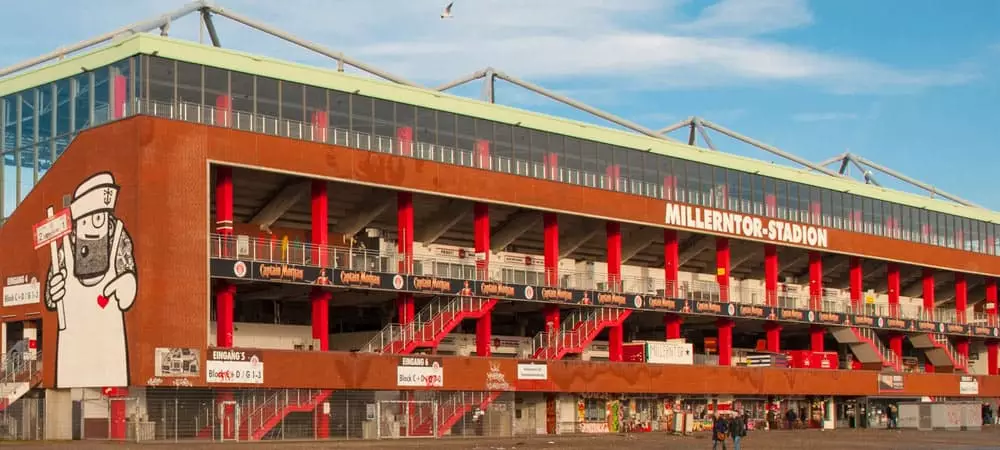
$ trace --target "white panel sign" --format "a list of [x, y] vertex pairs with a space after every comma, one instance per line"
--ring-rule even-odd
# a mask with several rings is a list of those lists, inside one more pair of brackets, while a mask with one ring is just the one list
[[233, 350], [211, 350], [206, 361], [206, 383], [235, 384], [264, 384], [263, 362], [259, 353], [251, 351]]
[[400, 358], [397, 368], [397, 386], [416, 387], [443, 387], [443, 372], [442, 361], [440, 358], [409, 356], [406, 356]]
[[519, 380], [547, 380], [547, 364], [530, 364], [522, 363], [518, 365], [517, 376]]
[[7, 277], [6, 283], [2, 291], [2, 306], [7, 307], [40, 303], [40, 282], [33, 276], [21, 275], [17, 276]]
[[689, 343], [669, 342], [646, 342], [647, 350], [647, 362], [652, 363], [659, 364], [694, 365], [694, 356], [693, 345]]
[[960, 395], [979, 395], [979, 385], [978, 381], [975, 377], [967, 376], [962, 376], [960, 380]]

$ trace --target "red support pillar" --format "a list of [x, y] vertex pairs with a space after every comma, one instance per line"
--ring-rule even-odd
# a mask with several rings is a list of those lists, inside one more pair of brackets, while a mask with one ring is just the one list
[[991, 340], [986, 343], [987, 350], [988, 370], [988, 375], [996, 375], [1000, 374], [1000, 370], [998, 370], [998, 364], [1000, 364], [1000, 361], [998, 361], [998, 355], [1000, 355], [1000, 351], [998, 351], [998, 342], [995, 340]]
[[729, 239], [722, 237], [716, 237], [716, 248], [717, 282], [719, 286], [720, 298], [721, 302], [729, 302], [730, 272], [730, 250]]
[[218, 95], [215, 102], [214, 121], [214, 125], [223, 127], [227, 127], [231, 126], [232, 120], [232, 104], [231, 97], [227, 95]]
[[825, 352], [825, 347], [824, 342], [826, 329], [819, 325], [810, 325], [810, 348], [812, 352]]
[[677, 284], [679, 271], [679, 244], [676, 230], [670, 229], [664, 229], [664, 257], [665, 285], [664, 296], [668, 298], [678, 298], [678, 288]]
[[311, 118], [312, 124], [312, 137], [314, 141], [321, 142], [327, 142], [329, 123], [328, 113], [325, 111], [314, 111]]
[[898, 264], [890, 261], [887, 268], [888, 288], [888, 300], [890, 317], [897, 318], [899, 317], [900, 290], [900, 270]]
[[478, 140], [475, 145], [475, 158], [474, 163], [480, 168], [488, 170], [492, 168], [492, 161], [490, 153], [490, 141], [486, 140]]
[[681, 326], [683, 322], [683, 317], [677, 314], [669, 313], [664, 315], [665, 333], [665, 338], [668, 340], [681, 338]]
[[[328, 186], [326, 180], [313, 180], [311, 188], [311, 238], [313, 249], [312, 261], [325, 273], [329, 256], [328, 247]], [[321, 351], [329, 351], [329, 302], [333, 294], [320, 286], [314, 286], [310, 292], [312, 333], [315, 344], [312, 350]]]
[[216, 173], [215, 191], [216, 197], [216, 233], [221, 236], [220, 256], [225, 257], [231, 256], [233, 245], [231, 241], [231, 237], [233, 233], [233, 191], [232, 168], [224, 166], [216, 166]]
[[112, 111], [113, 115], [112, 119], [120, 119], [125, 117], [126, 109], [126, 105], [128, 101], [128, 87], [129, 81], [127, 77], [123, 75], [113, 75], [113, 97], [111, 100], [113, 103]]
[[895, 354], [897, 361], [902, 359], [903, 338], [903, 334], [894, 332], [889, 335], [889, 349]]
[[[622, 292], [621, 271], [622, 256], [621, 241], [620, 224], [614, 221], [610, 221], [606, 223], [607, 243], [607, 272], [609, 289], [615, 292]], [[609, 360], [615, 362], [621, 362], [623, 355], [623, 324], [620, 323], [609, 327], [609, 332], [608, 336], [609, 344]]]
[[849, 262], [850, 266], [849, 271], [850, 297], [852, 306], [856, 312], [860, 310], [863, 304], [863, 277], [861, 259], [858, 257], [851, 256]]
[[330, 435], [330, 405], [328, 401], [326, 401], [316, 406], [315, 412], [315, 421], [316, 439], [329, 439]]
[[[476, 254], [477, 280], [489, 280], [488, 271], [490, 247], [490, 230], [489, 207], [486, 203], [474, 203], [474, 245]], [[476, 323], [476, 354], [481, 357], [488, 357], [491, 353], [492, 327], [492, 311], [487, 311]]]
[[985, 281], [985, 304], [984, 309], [986, 314], [988, 326], [994, 327], [998, 326], [998, 295], [997, 280], [993, 278], [987, 278]]
[[923, 315], [925, 320], [933, 320], [935, 307], [935, 292], [936, 284], [934, 276], [934, 270], [929, 268], [923, 268], [922, 273], [923, 309], [924, 313]]
[[545, 155], [544, 159], [544, 163], [545, 173], [546, 178], [550, 180], [561, 181], [558, 158], [559, 155], [555, 153], [550, 153]]
[[236, 286], [226, 281], [219, 281], [216, 290], [216, 345], [221, 348], [229, 348], [233, 346], [234, 314], [234, 299], [236, 291]]
[[607, 274], [609, 289], [613, 292], [622, 292], [621, 273], [622, 255], [620, 226], [619, 222], [611, 221], [606, 222], [607, 244]]
[[545, 331], [550, 333], [554, 332], [560, 328], [560, 310], [558, 305], [552, 304], [547, 304], [543, 309], [543, 313], [545, 321]]
[[955, 345], [954, 343], [955, 350], [958, 356], [961, 360], [961, 364], [967, 368], [968, 363], [969, 359], [970, 343], [970, 339], [966, 337], [960, 337], [955, 339]]
[[558, 265], [559, 261], [559, 231], [557, 214], [547, 212], [543, 214], [543, 223], [544, 229], [543, 234], [544, 256], [544, 263], [546, 278], [546, 285], [555, 287], [559, 285]]
[[778, 306], [778, 276], [779, 268], [778, 263], [777, 246], [773, 244], [765, 244], [765, 298], [766, 305], [771, 306]]
[[955, 275], [955, 302], [956, 316], [959, 323], [966, 323], [967, 295], [967, 283], [964, 274], [956, 272]]
[[718, 340], [719, 366], [732, 366], [732, 330], [734, 325], [734, 321], [730, 319], [721, 318], [717, 320]]
[[413, 127], [398, 127], [396, 134], [398, 148], [396, 150], [401, 156], [412, 156], [413, 150]]
[[810, 309], [818, 311], [822, 309], [823, 279], [822, 254], [816, 251], [809, 251], [809, 278]]
[[[412, 273], [413, 265], [414, 213], [413, 209], [412, 192], [399, 192], [397, 198], [397, 252], [401, 255], [399, 273], [408, 274]], [[414, 298], [412, 294], [400, 293], [397, 298], [397, 305], [399, 324], [408, 325], [414, 319]]]
[[781, 351], [780, 346], [780, 341], [782, 326], [778, 323], [769, 321], [764, 323], [764, 329], [766, 333], [766, 347], [767, 351], [777, 353]]

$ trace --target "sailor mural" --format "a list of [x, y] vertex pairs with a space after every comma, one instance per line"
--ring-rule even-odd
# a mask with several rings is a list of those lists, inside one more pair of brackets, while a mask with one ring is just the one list
[[132, 241], [122, 222], [114, 215], [119, 189], [111, 173], [98, 173], [78, 185], [69, 209], [72, 231], [61, 239], [61, 248], [56, 249], [57, 243], [52, 243], [52, 261], [48, 274], [45, 301], [47, 309], [57, 312], [59, 327], [56, 360], [56, 386], [60, 388], [79, 387], [114, 387], [129, 386], [128, 357], [124, 313], [133, 306], [137, 291], [137, 280]]

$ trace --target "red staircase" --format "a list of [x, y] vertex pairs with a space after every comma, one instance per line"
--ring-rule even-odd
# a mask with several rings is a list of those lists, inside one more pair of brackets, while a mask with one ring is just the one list
[[968, 360], [960, 354], [954, 346], [945, 335], [934, 333], [927, 333], [910, 335], [909, 339], [914, 348], [923, 350], [928, 361], [935, 367], [953, 367], [956, 372], [968, 372]]
[[412, 322], [406, 325], [389, 324], [370, 341], [361, 351], [369, 352], [397, 354], [409, 354], [418, 348], [427, 347], [435, 347], [460, 323], [466, 319], [478, 319], [491, 311], [498, 300], [467, 297], [456, 297], [448, 299], [438, 297], [433, 300], [418, 313]]
[[437, 432], [437, 437], [446, 436], [457, 423], [468, 413], [472, 411], [477, 407], [482, 410], [486, 410], [490, 404], [500, 396], [503, 392], [450, 392], [445, 400], [437, 403], [437, 413], [436, 418], [431, 408], [424, 408], [416, 414], [410, 436], [432, 436], [435, 418], [438, 421]]
[[600, 308], [577, 309], [564, 320], [559, 330], [553, 333], [541, 332], [533, 340], [532, 358], [558, 360], [570, 353], [582, 353], [604, 328], [621, 324], [630, 316], [632, 310], [602, 307]]
[[[291, 413], [313, 411], [332, 395], [333, 390], [291, 389], [277, 389], [265, 391], [262, 395], [251, 395], [238, 402], [239, 408], [237, 435], [239, 441], [256, 440], [261, 440]], [[197, 437], [203, 439], [211, 439], [222, 418], [218, 416], [215, 421], [200, 431]]]
[[898, 372], [902, 372], [902, 360], [883, 343], [872, 329], [857, 327], [831, 327], [832, 334], [839, 343], [848, 344], [856, 359], [863, 364], [878, 365], [883, 368], [889, 368]]

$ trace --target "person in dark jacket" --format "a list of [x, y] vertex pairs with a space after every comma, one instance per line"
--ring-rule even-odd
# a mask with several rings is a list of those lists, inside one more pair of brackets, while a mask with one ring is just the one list
[[719, 445], [721, 445], [722, 450], [726, 450], [726, 442], [728, 434], [728, 421], [716, 414], [713, 419], [712, 437], [713, 439], [713, 450], [717, 450]]
[[748, 417], [744, 414], [735, 414], [732, 418], [729, 428], [729, 432], [733, 439], [734, 443], [734, 450], [741, 450], [741, 441], [747, 434], [747, 427]]

